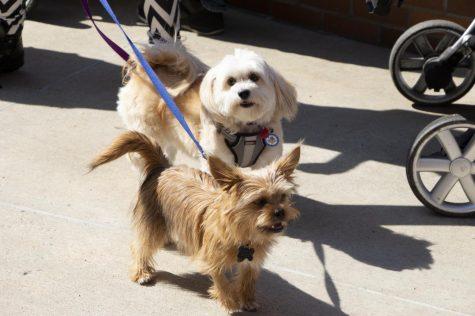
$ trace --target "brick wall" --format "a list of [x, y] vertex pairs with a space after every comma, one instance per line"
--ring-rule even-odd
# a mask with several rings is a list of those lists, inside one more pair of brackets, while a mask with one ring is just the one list
[[230, 0], [231, 4], [247, 9], [272, 16], [276, 19], [296, 24], [312, 29], [323, 30], [358, 40], [378, 45], [391, 46], [405, 29], [419, 22], [432, 19], [444, 19], [451, 20], [466, 27], [475, 15], [475, 0], [405, 0], [401, 8], [394, 7], [389, 15], [384, 17], [368, 14], [364, 0]]

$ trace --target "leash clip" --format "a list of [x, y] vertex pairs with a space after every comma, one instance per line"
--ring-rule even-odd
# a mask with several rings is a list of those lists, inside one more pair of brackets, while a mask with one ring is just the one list
[[254, 260], [253, 259], [254, 249], [248, 246], [240, 246], [238, 249], [237, 259], [239, 263], [247, 259], [250, 261]]

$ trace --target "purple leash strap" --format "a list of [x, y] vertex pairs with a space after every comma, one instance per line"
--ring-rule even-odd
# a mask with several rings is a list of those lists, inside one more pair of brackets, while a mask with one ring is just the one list
[[89, 5], [88, 0], [81, 0], [83, 8], [86, 14], [92, 22], [97, 31], [107, 44], [125, 61], [127, 62], [129, 59], [129, 54], [108, 37], [101, 31], [95, 22], [92, 16]]

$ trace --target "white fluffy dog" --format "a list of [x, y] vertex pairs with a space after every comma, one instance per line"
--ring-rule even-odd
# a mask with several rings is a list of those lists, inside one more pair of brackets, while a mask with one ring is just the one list
[[[297, 111], [296, 90], [280, 74], [255, 53], [244, 49], [236, 49], [233, 55], [228, 55], [219, 63], [210, 69], [189, 53], [181, 45], [161, 44], [159, 47], [149, 46], [144, 50], [145, 56], [174, 99], [194, 133], [207, 153], [217, 157], [227, 163], [257, 169], [268, 165], [282, 154], [283, 144], [282, 118], [292, 119]], [[157, 142], [172, 162], [179, 151], [191, 157], [198, 158], [199, 154], [194, 144], [172, 115], [161, 98], [154, 89], [142, 68], [135, 60], [130, 60], [125, 69], [125, 86], [119, 91], [118, 111], [128, 129], [136, 130], [145, 134]]]

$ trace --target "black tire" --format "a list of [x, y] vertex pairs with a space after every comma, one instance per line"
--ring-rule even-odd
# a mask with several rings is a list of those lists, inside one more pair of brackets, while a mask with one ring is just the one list
[[409, 151], [406, 166], [406, 174], [408, 182], [413, 193], [419, 200], [423, 204], [430, 209], [442, 215], [456, 217], [465, 217], [475, 215], [475, 211], [472, 212], [460, 213], [451, 212], [440, 208], [428, 201], [420, 191], [417, 185], [416, 180], [417, 174], [414, 170], [415, 162], [419, 151], [428, 139], [433, 137], [436, 134], [443, 129], [451, 126], [455, 126], [459, 124], [473, 124], [461, 115], [456, 114], [454, 115], [442, 117], [430, 123], [417, 135], [411, 148]]
[[475, 78], [470, 82], [468, 86], [463, 89], [463, 91], [459, 91], [451, 97], [447, 97], [445, 100], [441, 101], [434, 98], [430, 98], [416, 97], [408, 93], [403, 86], [405, 84], [400, 81], [397, 75], [397, 64], [398, 58], [407, 41], [415, 38], [417, 34], [430, 30], [441, 30], [439, 31], [447, 30], [459, 34], [459, 36], [463, 34], [465, 30], [463, 27], [453, 22], [442, 20], [430, 20], [415, 25], [410, 28], [401, 35], [394, 45], [391, 52], [389, 62], [389, 68], [393, 82], [400, 93], [413, 102], [417, 104], [436, 105], [450, 104], [463, 97], [467, 93], [469, 92], [475, 83]]

